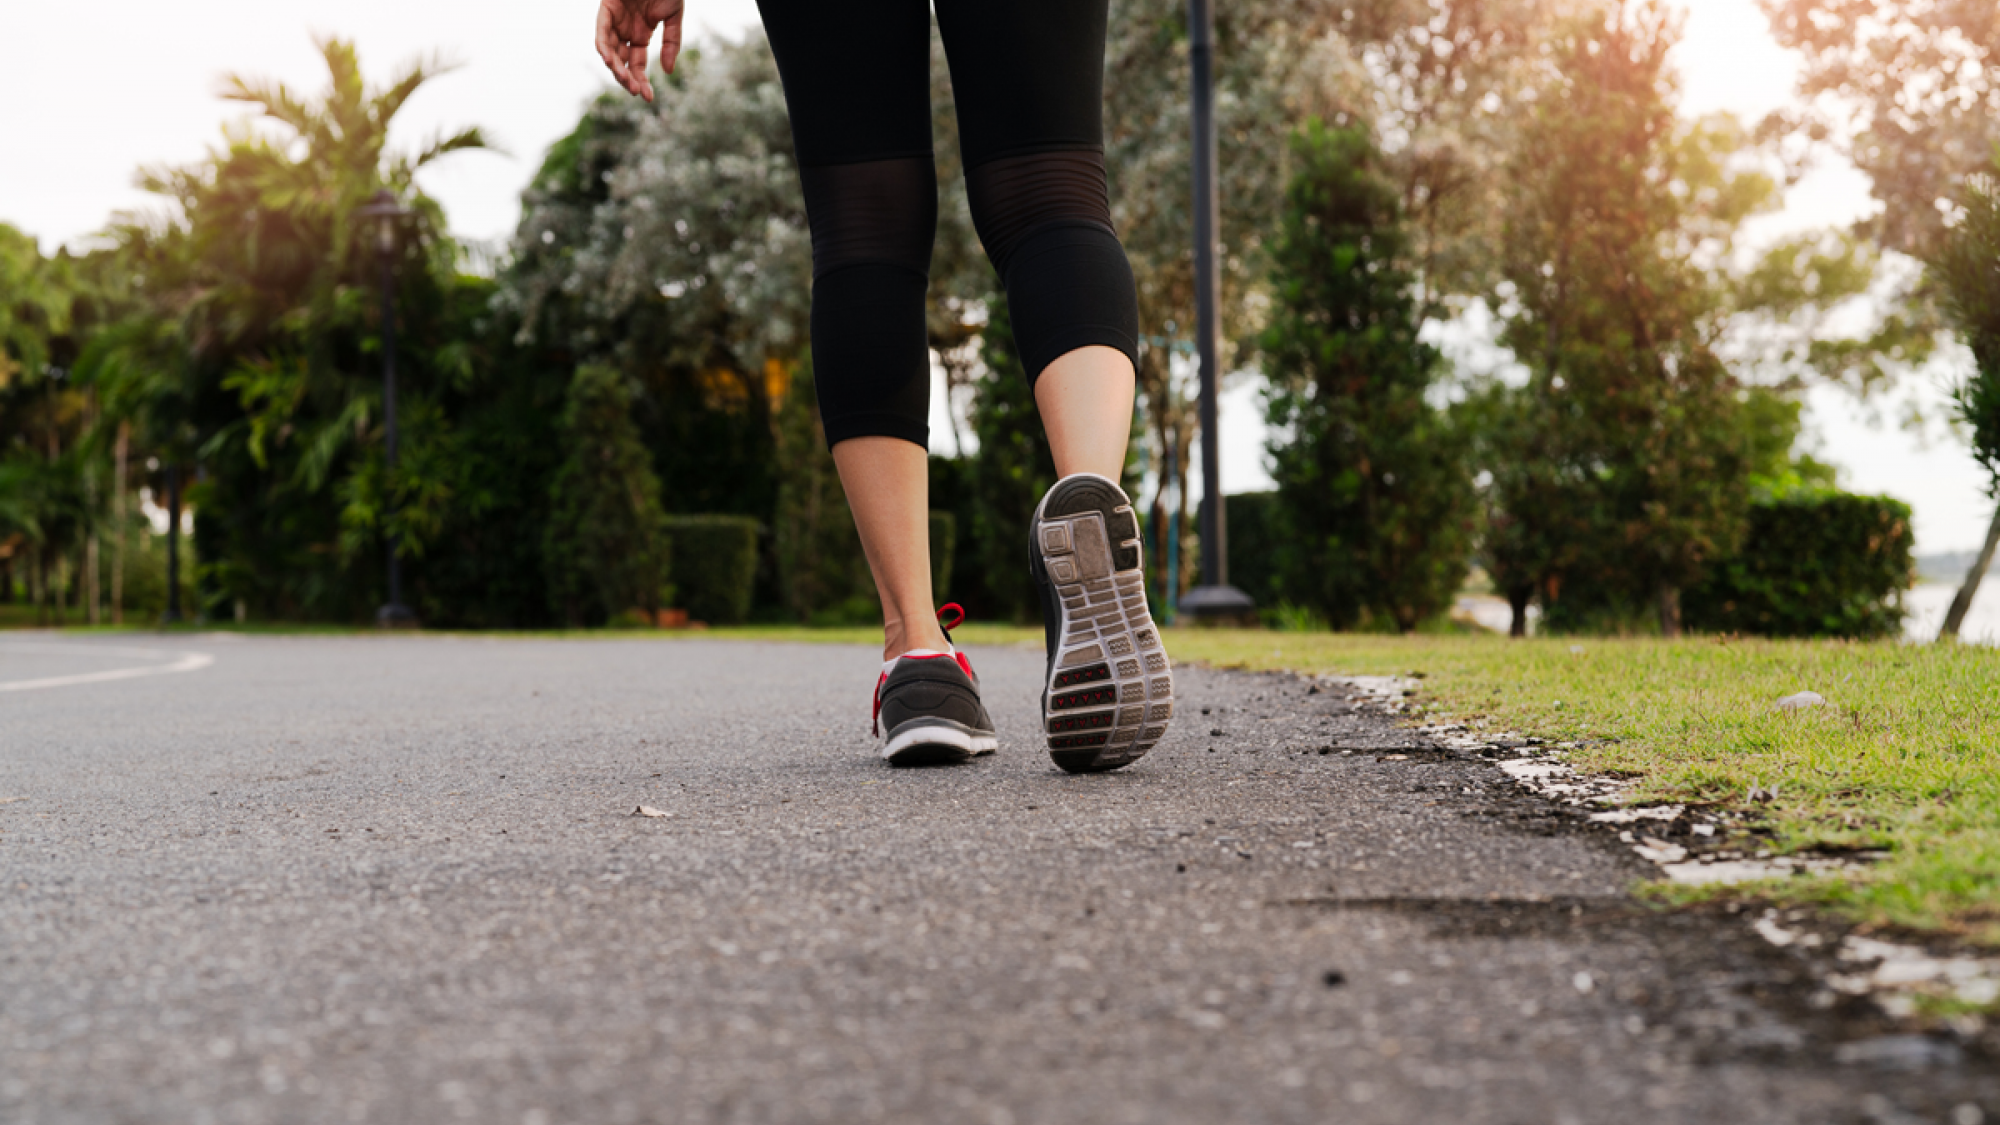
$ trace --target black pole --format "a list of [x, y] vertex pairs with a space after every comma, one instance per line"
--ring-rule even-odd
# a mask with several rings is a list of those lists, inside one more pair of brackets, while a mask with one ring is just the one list
[[170, 460], [166, 468], [166, 481], [168, 521], [167, 540], [167, 606], [161, 620], [162, 625], [181, 623], [183, 619], [181, 600], [180, 565], [180, 548], [182, 513], [179, 463]]
[[1201, 583], [1181, 601], [1179, 609], [1196, 618], [1225, 619], [1246, 617], [1255, 609], [1250, 597], [1228, 585], [1226, 514], [1221, 494], [1218, 430], [1219, 250], [1219, 200], [1216, 188], [1217, 142], [1214, 115], [1214, 36], [1211, 0], [1189, 0], [1194, 258], [1203, 496], [1198, 509], [1201, 556]]
[[[384, 501], [384, 517], [394, 515], [393, 490], [398, 462], [398, 437], [393, 249], [385, 242], [379, 255], [380, 267], [382, 338], [384, 357], [384, 402], [386, 479]], [[386, 534], [388, 601], [378, 611], [377, 624], [386, 627], [408, 627], [416, 624], [415, 614], [403, 603], [401, 583], [399, 540], [392, 526]]]

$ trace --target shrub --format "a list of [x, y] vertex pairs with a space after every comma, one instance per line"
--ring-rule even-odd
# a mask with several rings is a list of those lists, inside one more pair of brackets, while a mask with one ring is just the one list
[[759, 524], [753, 518], [727, 515], [693, 515], [669, 517], [665, 523], [673, 544], [671, 574], [678, 601], [692, 619], [714, 624], [738, 624], [748, 619], [757, 576]]
[[863, 624], [880, 611], [854, 522], [825, 439], [809, 366], [803, 366], [792, 379], [778, 412], [776, 442], [780, 475], [774, 519], [774, 554], [782, 602], [796, 621], [812, 624]]
[[976, 513], [975, 498], [971, 490], [972, 458], [954, 458], [934, 455], [930, 459], [930, 499], [934, 519], [937, 514], [949, 514], [952, 523], [951, 566], [941, 569], [935, 549], [933, 553], [933, 571], [943, 580], [934, 588], [937, 599], [960, 603], [974, 619], [995, 616], [986, 609], [995, 602], [988, 590], [975, 533]]
[[934, 599], [940, 601], [951, 600], [947, 594], [951, 578], [957, 538], [956, 517], [949, 511], [932, 510], [929, 514], [929, 542]]
[[659, 499], [660, 486], [630, 414], [631, 392], [618, 372], [605, 366], [583, 365], [576, 369], [560, 423], [565, 456], [550, 487], [551, 517], [544, 531], [543, 550], [551, 584], [551, 601], [569, 626], [608, 619], [635, 606], [654, 616], [669, 571], [671, 552]]
[[1279, 496], [1275, 491], [1228, 495], [1225, 499], [1230, 584], [1248, 594], [1268, 620], [1285, 599], [1278, 564], [1279, 532], [1277, 528]]
[[1708, 631], [1784, 636], [1887, 637], [1899, 633], [1903, 615], [1901, 595], [1913, 581], [1911, 510], [1907, 504], [1891, 499], [1821, 490], [1759, 500], [1752, 505], [1748, 532], [1738, 553], [1714, 566], [1704, 580], [1688, 592], [1688, 625]]

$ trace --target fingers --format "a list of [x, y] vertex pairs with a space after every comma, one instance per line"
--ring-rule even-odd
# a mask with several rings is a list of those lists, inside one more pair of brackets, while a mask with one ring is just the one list
[[630, 86], [620, 53], [622, 49], [622, 34], [618, 25], [623, 15], [622, 8], [615, 0], [603, 0], [598, 11], [595, 35], [595, 45], [601, 60], [618, 83], [629, 90]]
[[651, 28], [640, 14], [627, 11], [621, 0], [602, 0], [597, 19], [595, 44], [600, 57], [620, 86], [632, 94], [652, 100], [653, 91], [646, 78], [645, 61]]
[[671, 75], [674, 71], [675, 66], [682, 47], [682, 30], [685, 5], [676, 3], [665, 16], [662, 25], [662, 37], [660, 57], [664, 72]]
[[654, 100], [654, 93], [646, 69], [646, 58], [651, 28], [635, 32], [629, 46], [623, 49], [628, 78], [627, 88], [650, 103]]

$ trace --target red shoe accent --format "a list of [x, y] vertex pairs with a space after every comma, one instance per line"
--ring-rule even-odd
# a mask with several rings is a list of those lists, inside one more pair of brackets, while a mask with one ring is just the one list
[[[964, 623], [967, 615], [962, 607], [957, 603], [947, 603], [937, 610], [937, 615], [941, 628], [945, 631], [948, 640], [950, 631]], [[945, 619], [947, 614], [954, 615], [948, 624]]]
[[[949, 643], [951, 630], [963, 624], [968, 617], [960, 603], [947, 603], [938, 609], [937, 617]], [[976, 682], [976, 676], [967, 657], [954, 647], [954, 656], [964, 672]], [[946, 621], [949, 614], [950, 620]]]
[[873, 703], [873, 712], [871, 722], [871, 732], [873, 737], [880, 737], [879, 722], [879, 716], [882, 704], [880, 693], [888, 677], [887, 672], [883, 671], [880, 675], [875, 689]]

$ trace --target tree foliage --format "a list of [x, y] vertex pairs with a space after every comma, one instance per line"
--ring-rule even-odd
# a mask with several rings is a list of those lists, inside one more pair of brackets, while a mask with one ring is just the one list
[[76, 372], [78, 350], [102, 318], [100, 260], [74, 258], [65, 250], [45, 257], [33, 237], [0, 223], [0, 568], [1, 594], [10, 595], [16, 573], [27, 579], [39, 621], [62, 620], [73, 601], [92, 602], [90, 621], [97, 621], [91, 592], [98, 576], [95, 549], [106, 533], [113, 531], [99, 498], [111, 489], [99, 452], [101, 399]]
[[[1932, 266], [1950, 318], [1972, 351], [1975, 369], [1952, 390], [1956, 416], [1969, 435], [1973, 454], [1986, 471], [1988, 494], [2000, 501], [2000, 181], [1984, 175], [1968, 182], [1963, 193], [1961, 221], [1949, 232]], [[1948, 611], [1939, 636], [1955, 637], [2000, 546], [2000, 512], [1997, 508], [1976, 558]]]
[[[1501, 167], [1532, 86], [1542, 34], [1574, 0], [1372, 0], [1330, 5], [1301, 0], [1222, 5], [1215, 12], [1222, 339], [1220, 365], [1226, 375], [1250, 365], [1271, 307], [1269, 241], [1294, 169], [1288, 136], [1306, 118], [1368, 126], [1386, 141], [1379, 165], [1408, 216], [1414, 277], [1425, 309], [1442, 293], [1483, 293], [1492, 275]], [[1181, 356], [1194, 337], [1187, 8], [1176, 0], [1118, 0], [1112, 7], [1106, 74], [1107, 162], [1111, 168], [1114, 219], [1134, 266], [1143, 342], [1137, 374], [1143, 410], [1143, 469], [1159, 489], [1151, 508], [1153, 526], [1173, 518], [1183, 543], [1190, 540], [1185, 502], [1169, 513], [1165, 494], [1188, 497], [1198, 420], [1193, 368]], [[1166, 551], [1153, 552], [1160, 586], [1183, 578], [1165, 575]]]
[[1378, 613], [1405, 633], [1448, 606], [1463, 576], [1472, 538], [1472, 487], [1463, 444], [1449, 416], [1427, 400], [1444, 364], [1436, 348], [1420, 340], [1412, 252], [1395, 189], [1383, 174], [1379, 155], [1364, 128], [1330, 129], [1311, 119], [1292, 141], [1293, 177], [1272, 247], [1274, 302], [1263, 344], [1271, 386], [1267, 410], [1276, 434], [1271, 449], [1285, 534], [1281, 551], [1285, 589], [1338, 628]]
[[[1972, 352], [1975, 370], [1953, 390], [1959, 419], [1969, 432], [1973, 454], [1987, 472], [1990, 492], [2000, 499], [2000, 179], [1984, 176], [1969, 180], [1962, 194], [1962, 214], [1959, 223], [1949, 231], [1932, 267], [1950, 320]], [[1993, 166], [2000, 174], [2000, 158]]]
[[1989, 0], [1761, 0], [1780, 43], [1800, 51], [1806, 63], [1800, 90], [1809, 108], [1777, 123], [1839, 146], [1872, 181], [1872, 191], [1885, 205], [1873, 225], [1883, 245], [1924, 257], [1944, 230], [1944, 216], [1962, 178], [1987, 165], [2000, 138], [2000, 7]]
[[[352, 44], [331, 38], [319, 43], [330, 84], [311, 98], [278, 84], [231, 76], [223, 96], [257, 107], [267, 127], [233, 129], [207, 159], [189, 166], [148, 171], [142, 182], [171, 205], [165, 218], [118, 232], [134, 262], [146, 270], [147, 301], [99, 357], [106, 374], [173, 383], [177, 417], [160, 419], [154, 435], [160, 455], [205, 465], [207, 481], [195, 491], [212, 598], [247, 602], [262, 616], [355, 618], [380, 599], [376, 546], [391, 532], [415, 555], [435, 540], [450, 507], [467, 499], [466, 459], [454, 448], [445, 396], [469, 390], [478, 378], [465, 295], [481, 286], [458, 278], [456, 245], [443, 235], [443, 214], [414, 187], [414, 172], [446, 154], [483, 145], [477, 129], [433, 139], [409, 154], [388, 148], [390, 124], [412, 94], [446, 68], [433, 60], [411, 63], [380, 88], [366, 84]], [[381, 462], [380, 330], [376, 309], [377, 248], [356, 211], [385, 184], [414, 206], [395, 258], [404, 415], [403, 464], [392, 479]]]
[[1531, 589], [1553, 604], [1566, 583], [1587, 583], [1586, 595], [1622, 595], [1655, 604], [1664, 633], [1679, 632], [1678, 593], [1737, 543], [1748, 502], [1748, 448], [1739, 418], [1740, 386], [1714, 348], [1729, 311], [1725, 277], [1702, 261], [1720, 261], [1737, 227], [1771, 197], [1770, 179], [1713, 158], [1720, 142], [1709, 125], [1679, 126], [1671, 110], [1666, 63], [1675, 28], [1664, 5], [1648, 0], [1620, 0], [1603, 14], [1576, 21], [1551, 46], [1557, 76], [1537, 103], [1514, 163], [1503, 250], [1514, 306], [1502, 338], [1529, 370], [1528, 384], [1505, 411], [1493, 450], [1501, 549], [1490, 559], [1496, 581], [1516, 602]]

